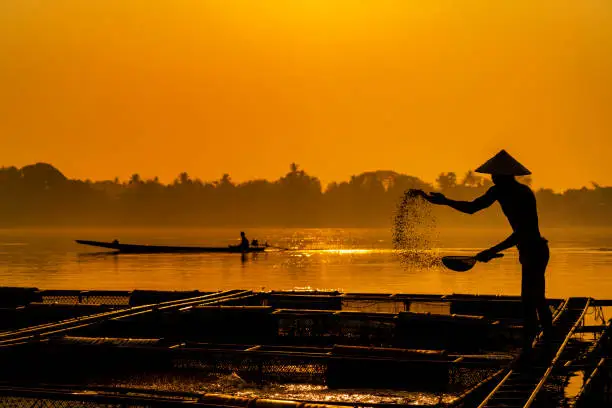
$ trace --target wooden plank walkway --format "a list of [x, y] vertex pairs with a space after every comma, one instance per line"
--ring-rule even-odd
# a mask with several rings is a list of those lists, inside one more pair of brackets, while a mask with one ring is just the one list
[[538, 406], [535, 401], [554, 368], [558, 367], [564, 360], [564, 352], [570, 338], [582, 321], [590, 303], [590, 298], [569, 298], [565, 303], [561, 312], [556, 315], [553, 323], [554, 331], [548, 344], [544, 342], [542, 335], [538, 336], [534, 343], [532, 360], [527, 364], [517, 365], [509, 370], [500, 382], [478, 407], [481, 408], [526, 408]]

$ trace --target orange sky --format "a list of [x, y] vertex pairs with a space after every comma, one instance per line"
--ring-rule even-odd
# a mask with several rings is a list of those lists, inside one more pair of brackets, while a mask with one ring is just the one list
[[416, 175], [432, 182], [440, 171], [462, 172], [479, 165], [503, 147], [533, 171], [536, 185], [561, 189], [586, 185], [593, 181], [612, 186], [612, 0], [499, 1], [369, 0], [52, 0], [1, 0], [0, 7], [0, 164], [20, 166], [38, 161], [52, 162], [69, 177], [100, 179], [127, 178], [133, 172], [170, 182], [181, 170], [210, 181], [228, 171], [236, 181], [264, 177], [274, 180], [286, 172], [292, 160], [327, 183], [367, 170], [389, 169]]

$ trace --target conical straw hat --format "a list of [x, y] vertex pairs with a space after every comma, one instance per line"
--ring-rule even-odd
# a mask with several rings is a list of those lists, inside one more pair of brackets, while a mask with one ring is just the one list
[[504, 150], [501, 151], [475, 170], [477, 171], [475, 172], [496, 175], [510, 175], [519, 176], [532, 174], [531, 172]]

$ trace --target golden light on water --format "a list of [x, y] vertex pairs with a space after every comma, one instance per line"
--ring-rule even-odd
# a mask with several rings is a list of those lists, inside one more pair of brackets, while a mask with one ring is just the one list
[[324, 250], [311, 250], [314, 252], [321, 254], [333, 254], [342, 255], [363, 254], [368, 254], [388, 252], [391, 250], [369, 249], [326, 249]]

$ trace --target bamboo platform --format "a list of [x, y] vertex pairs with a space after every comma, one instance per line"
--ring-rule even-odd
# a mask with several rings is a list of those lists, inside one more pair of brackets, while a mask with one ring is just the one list
[[[309, 384], [329, 391], [351, 389], [355, 394], [383, 390], [388, 394], [412, 392], [440, 396], [439, 400], [419, 405], [447, 407], [526, 407], [567, 405], [586, 406], [593, 401], [610, 401], [610, 323], [605, 320], [602, 308], [612, 306], [612, 301], [586, 298], [548, 299], [554, 315], [555, 335], [546, 347], [540, 335], [534, 344], [534, 357], [528, 364], [516, 365], [522, 339], [521, 303], [519, 297], [501, 296], [353, 293], [330, 291], [281, 291], [259, 292], [239, 289], [219, 292], [182, 291], [109, 291], [41, 290], [34, 288], [0, 288], [0, 399], [14, 406], [180, 406], [309, 407], [323, 404], [361, 406], [408, 406], [411, 402], [335, 401], [292, 398], [287, 400], [221, 394], [217, 392], [119, 385], [121, 379], [149, 373], [164, 373], [179, 378], [183, 375], [211, 378], [234, 375], [241, 380], [262, 388], [269, 384]], [[578, 394], [570, 399], [562, 395], [569, 376], [583, 371], [585, 380]], [[585, 325], [586, 315], [598, 317]]]
[[569, 340], [582, 320], [589, 306], [590, 299], [584, 298], [570, 298], [565, 303], [560, 311], [553, 320], [554, 336], [548, 345], [541, 336], [535, 341], [532, 361], [528, 364], [524, 364], [511, 368], [506, 375], [498, 385], [479, 406], [479, 408], [504, 407], [532, 407], [541, 395], [542, 389], [550, 377], [553, 370], [563, 362]]

